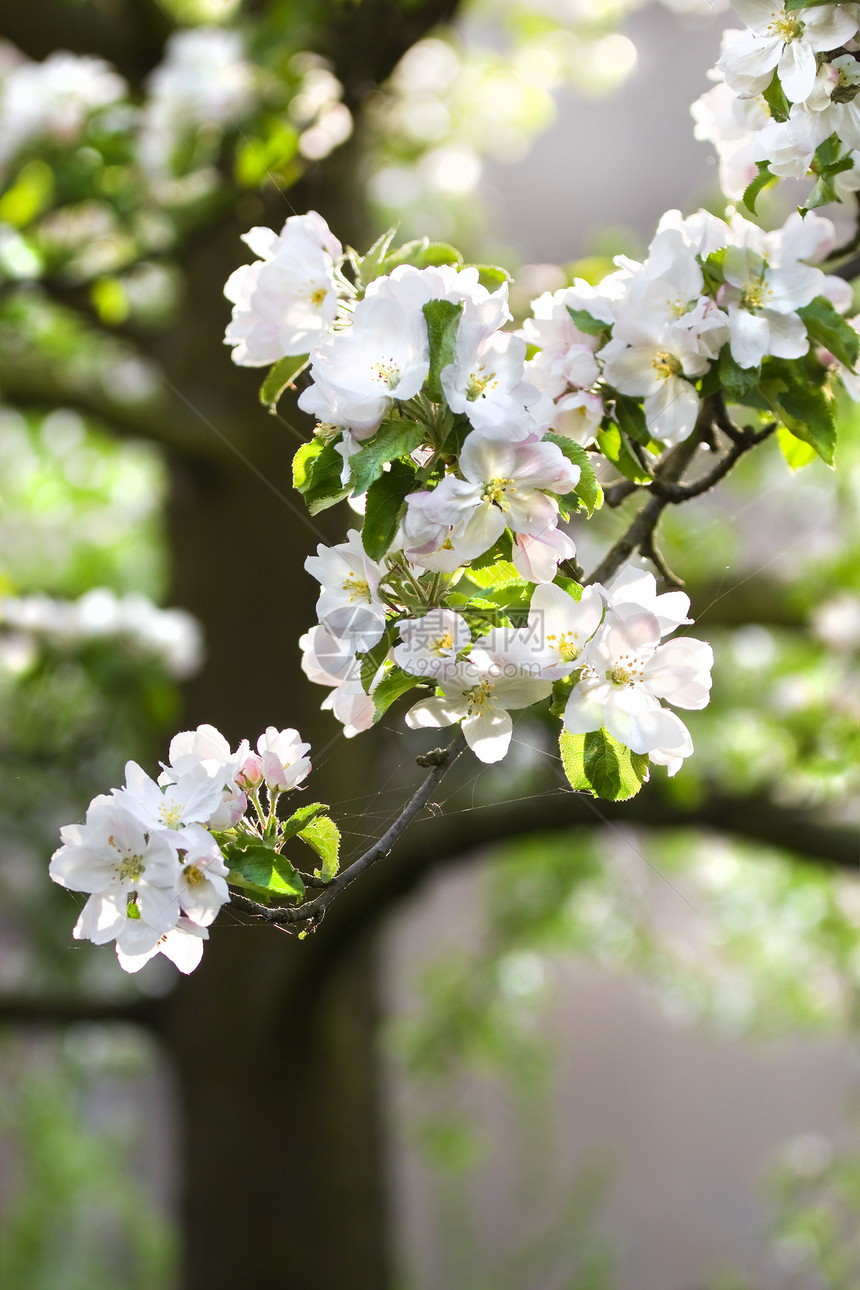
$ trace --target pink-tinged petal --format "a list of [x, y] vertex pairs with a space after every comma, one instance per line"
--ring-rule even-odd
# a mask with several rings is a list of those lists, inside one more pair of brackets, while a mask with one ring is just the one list
[[543, 493], [533, 490], [526, 489], [507, 493], [509, 509], [505, 514], [508, 526], [515, 532], [524, 532], [536, 537], [553, 532], [557, 526], [558, 510], [556, 502]]
[[709, 702], [713, 661], [713, 652], [711, 646], [705, 642], [687, 638], [678, 638], [660, 647], [644, 669], [645, 683], [653, 694], [666, 699], [675, 705], [690, 709], [703, 709]]
[[488, 707], [483, 710], [465, 718], [463, 722], [463, 731], [468, 745], [480, 760], [487, 764], [495, 763], [505, 756], [509, 748], [512, 730], [512, 721], [508, 712], [502, 709]]
[[511, 477], [513, 473], [516, 456], [514, 445], [505, 439], [476, 431], [468, 436], [459, 456], [459, 465], [465, 479], [475, 484], [481, 484], [491, 479]]

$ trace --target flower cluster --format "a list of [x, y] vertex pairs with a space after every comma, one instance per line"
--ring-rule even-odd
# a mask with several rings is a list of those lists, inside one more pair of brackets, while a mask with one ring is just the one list
[[820, 3], [798, 8], [775, 0], [732, 0], [733, 8], [747, 26], [724, 32], [721, 56], [711, 76], [717, 83], [693, 105], [696, 138], [712, 142], [718, 152], [722, 191], [739, 200], [759, 175], [800, 179], [812, 171], [816, 181], [806, 206], [813, 207], [844, 199], [860, 187], [860, 111], [854, 101], [860, 87], [858, 28], [860, 24], [860, 5]]
[[280, 234], [255, 228], [245, 238], [261, 259], [234, 272], [225, 290], [235, 307], [226, 338], [239, 365], [275, 364], [262, 389], [269, 402], [306, 371], [298, 406], [316, 418], [316, 434], [294, 459], [294, 481], [314, 513], [349, 496], [364, 520], [340, 545], [321, 545], [304, 567], [321, 584], [317, 624], [301, 638], [305, 675], [331, 690], [325, 702], [350, 736], [369, 728], [397, 698], [420, 684], [433, 690], [406, 714], [411, 728], [461, 722], [476, 756], [489, 763], [506, 755], [513, 729], [509, 713], [550, 696], [570, 736], [600, 731], [674, 773], [693, 749], [687, 729], [661, 701], [695, 709], [709, 700], [711, 652], [703, 642], [662, 639], [688, 618], [655, 614], [655, 579], [643, 573], [583, 589], [568, 524], [573, 513], [591, 513], [603, 499], [593, 463], [602, 457], [641, 485], [652, 477], [647, 462], [695, 433], [704, 403], [723, 390], [758, 409], [770, 407], [794, 435], [815, 437], [790, 408], [794, 379], [784, 362], [810, 355], [809, 379], [822, 388], [830, 371], [851, 370], [857, 336], [840, 315], [850, 304], [845, 284], [818, 267], [835, 245], [834, 225], [816, 214], [792, 214], [781, 229], [767, 233], [736, 213], [727, 221], [702, 211], [686, 219], [673, 210], [663, 217], [643, 263], [618, 256], [615, 270], [595, 285], [577, 278], [570, 287], [539, 297], [520, 330], [510, 328], [507, 275], [464, 266], [453, 248], [417, 242], [393, 250], [387, 234], [363, 258], [343, 249], [317, 213], [289, 218]]
[[[91, 801], [84, 823], [65, 826], [61, 831], [62, 845], [51, 859], [50, 876], [60, 885], [89, 895], [74, 929], [74, 937], [104, 944], [115, 940], [118, 961], [127, 972], [135, 972], [161, 952], [186, 974], [199, 964], [210, 925], [229, 896], [227, 880], [257, 889], [278, 889], [246, 863], [250, 847], [276, 837], [278, 796], [299, 786], [310, 771], [309, 748], [294, 730], [266, 729], [253, 753], [246, 739], [234, 752], [219, 731], [207, 725], [174, 736], [157, 782], [133, 762], [127, 763], [125, 785]], [[261, 802], [261, 788], [265, 787], [268, 801]], [[299, 822], [310, 818], [306, 807]], [[255, 818], [245, 817], [250, 805]]]

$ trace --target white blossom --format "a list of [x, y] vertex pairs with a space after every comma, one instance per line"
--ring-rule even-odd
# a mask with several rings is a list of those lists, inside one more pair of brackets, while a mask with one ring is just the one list
[[323, 219], [313, 210], [304, 215], [289, 217], [279, 235], [264, 227], [254, 227], [242, 238], [260, 259], [255, 263], [238, 267], [229, 278], [223, 292], [234, 305], [231, 321], [225, 333], [225, 343], [233, 345], [233, 362], [243, 366], [264, 366], [286, 356], [304, 354], [320, 342], [336, 318], [339, 293], [333, 270], [343, 250]]

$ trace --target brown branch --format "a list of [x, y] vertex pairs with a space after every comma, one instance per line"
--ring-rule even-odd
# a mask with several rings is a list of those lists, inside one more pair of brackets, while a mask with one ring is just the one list
[[[634, 551], [639, 550], [643, 556], [650, 559], [659, 573], [673, 586], [684, 585], [667, 567], [655, 544], [656, 529], [663, 511], [669, 504], [679, 504], [708, 491], [731, 471], [742, 456], [770, 436], [776, 428], [775, 422], [756, 432], [735, 427], [728, 416], [722, 396], [718, 394], [703, 401], [695, 429], [689, 438], [666, 454], [656, 469], [654, 478], [646, 487], [651, 495], [649, 499], [595, 570], [585, 580], [585, 585], [608, 582]], [[714, 467], [698, 480], [685, 485], [679, 482], [703, 440], [714, 426], [730, 437], [731, 445]], [[617, 496], [616, 505], [634, 490], [616, 484]]]
[[307, 930], [314, 930], [322, 920], [329, 906], [336, 897], [361, 875], [386, 856], [409, 825], [426, 806], [442, 779], [466, 747], [465, 737], [460, 727], [456, 736], [447, 748], [418, 759], [420, 764], [432, 765], [432, 769], [393, 823], [376, 843], [335, 877], [318, 896], [295, 907], [270, 907], [262, 905], [240, 894], [231, 893], [232, 906], [263, 920], [281, 926], [304, 924]]

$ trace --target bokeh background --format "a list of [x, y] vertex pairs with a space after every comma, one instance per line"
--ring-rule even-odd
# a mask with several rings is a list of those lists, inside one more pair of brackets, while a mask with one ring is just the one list
[[[58, 829], [121, 776], [129, 756], [153, 769], [173, 731], [210, 721], [235, 742], [272, 724], [298, 727], [315, 749], [315, 794], [332, 802], [351, 853], [382, 831], [409, 789], [413, 746], [395, 707], [379, 730], [347, 742], [298, 667], [297, 637], [314, 621], [315, 585], [301, 567], [318, 540], [340, 541], [348, 522], [337, 509], [309, 521], [290, 493], [290, 456], [312, 427], [285, 402], [274, 419], [258, 407], [255, 373], [233, 367], [221, 342], [229, 313], [222, 284], [248, 256], [239, 234], [313, 207], [361, 251], [387, 226], [456, 242], [468, 257], [514, 271], [520, 317], [538, 292], [605, 272], [614, 253], [641, 255], [664, 208], [721, 207], [711, 149], [693, 139], [688, 103], [705, 89], [729, 10], [693, 0], [662, 5], [578, 0], [33, 0], [4, 14], [0, 50], [0, 203], [4, 385], [0, 487], [0, 893], [0, 1278], [5, 1290], [825, 1290], [852, 1290], [858, 1282], [857, 1046], [860, 922], [856, 813], [858, 770], [858, 416], [845, 404], [837, 473], [817, 461], [793, 473], [770, 441], [714, 493], [666, 517], [666, 558], [686, 579], [698, 625], [717, 652], [713, 705], [690, 719], [698, 753], [671, 782], [660, 773], [633, 804], [594, 809], [564, 793], [550, 725], [524, 718], [503, 767], [465, 766], [434, 812], [303, 943], [222, 913], [200, 970], [185, 980], [160, 958], [129, 979], [108, 951], [70, 940], [77, 900], [46, 879]], [[586, 565], [625, 522], [614, 512], [575, 536]]]

